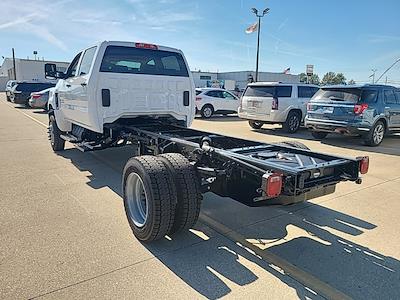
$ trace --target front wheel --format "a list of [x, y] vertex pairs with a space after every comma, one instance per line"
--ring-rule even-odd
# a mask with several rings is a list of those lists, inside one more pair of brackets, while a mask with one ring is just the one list
[[382, 121], [378, 121], [370, 130], [364, 140], [366, 145], [375, 147], [381, 144], [383, 140], [385, 132], [385, 126], [383, 122]]
[[49, 129], [48, 127], [50, 141], [53, 151], [60, 151], [64, 150], [65, 144], [65, 140], [61, 138], [62, 131], [58, 128], [54, 115], [50, 115], [49, 118]]
[[248, 122], [250, 127], [254, 129], [261, 129], [263, 125], [263, 123], [262, 122], [249, 120]]
[[175, 213], [175, 209], [177, 201], [177, 196], [173, 177], [163, 162], [159, 161], [156, 157], [147, 155], [136, 157], [129, 159], [125, 166], [123, 173], [123, 198], [126, 215], [130, 226], [137, 239], [144, 242], [148, 242], [160, 239], [170, 232], [174, 223]]
[[311, 133], [314, 138], [318, 140], [321, 140], [327, 137], [328, 133], [327, 132], [313, 131]]

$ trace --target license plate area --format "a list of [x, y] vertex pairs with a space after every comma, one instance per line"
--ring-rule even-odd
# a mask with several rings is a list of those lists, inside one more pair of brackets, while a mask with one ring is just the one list
[[262, 104], [262, 102], [260, 101], [249, 100], [247, 103], [248, 108], [252, 109], [261, 108]]
[[334, 107], [329, 107], [329, 106], [327, 107], [319, 107], [313, 111], [313, 113], [320, 114], [333, 114], [334, 112]]

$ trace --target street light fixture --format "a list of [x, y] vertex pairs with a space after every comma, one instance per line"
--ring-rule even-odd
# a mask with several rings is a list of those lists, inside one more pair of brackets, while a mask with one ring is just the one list
[[251, 8], [252, 12], [258, 17], [258, 23], [257, 30], [258, 28], [257, 39], [257, 46], [256, 65], [256, 69], [255, 80], [257, 83], [258, 79], [258, 75], [259, 57], [259, 50], [260, 36], [261, 18], [265, 16], [264, 15], [268, 13], [270, 9], [269, 8], [265, 8], [262, 12], [262, 14], [258, 14], [258, 10], [255, 8]]

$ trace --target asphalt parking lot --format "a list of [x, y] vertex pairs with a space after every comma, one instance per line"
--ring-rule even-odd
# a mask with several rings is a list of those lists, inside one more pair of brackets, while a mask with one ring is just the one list
[[347, 156], [370, 155], [370, 171], [364, 178], [363, 184], [345, 183], [339, 184], [336, 193], [304, 203], [285, 207], [249, 208], [230, 199], [205, 194], [199, 223], [190, 232], [145, 245], [138, 242], [131, 233], [125, 215], [121, 198], [121, 170], [133, 151], [128, 147], [83, 154], [67, 143], [67, 150], [57, 155], [52, 151], [47, 138], [47, 115], [41, 111], [16, 107], [6, 101], [2, 93], [0, 99], [0, 299], [45, 298], [49, 299], [132, 298], [236, 298], [301, 299], [311, 298], [400, 299], [400, 293], [400, 177], [400, 135], [387, 137], [379, 148], [363, 147], [359, 139], [332, 136], [321, 142], [313, 140], [308, 132], [303, 130], [292, 136], [287, 136], [276, 125], [259, 130], [251, 130], [246, 122], [234, 117], [216, 117], [209, 120], [195, 120], [193, 128], [265, 142], [298, 139], [313, 150]]

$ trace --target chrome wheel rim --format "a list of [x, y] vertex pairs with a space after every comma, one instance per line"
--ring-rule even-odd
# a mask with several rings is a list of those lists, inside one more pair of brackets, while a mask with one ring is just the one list
[[210, 107], [205, 107], [203, 113], [204, 111], [204, 116], [206, 117], [210, 117], [212, 115], [212, 111]]
[[375, 144], [379, 144], [383, 140], [384, 134], [384, 126], [382, 124], [378, 124], [375, 128], [373, 134], [373, 139]]
[[126, 182], [125, 194], [126, 196], [129, 216], [133, 223], [138, 227], [143, 227], [147, 221], [148, 215], [148, 200], [145, 188], [144, 189], [144, 184], [140, 176], [136, 173], [132, 173], [128, 175]]
[[289, 127], [291, 131], [295, 131], [298, 127], [300, 122], [298, 117], [299, 116], [295, 115], [289, 120]]

